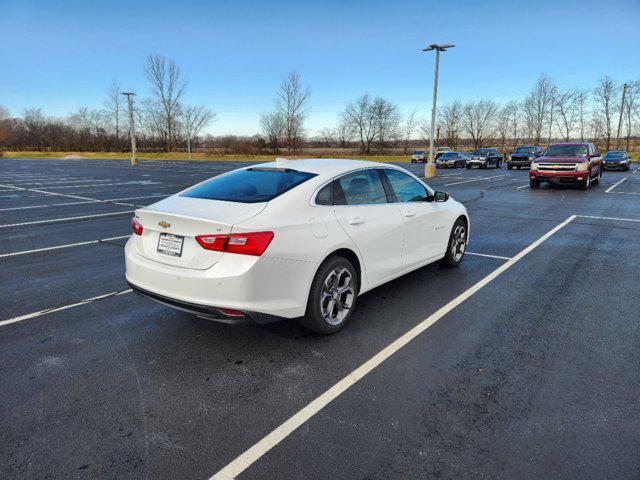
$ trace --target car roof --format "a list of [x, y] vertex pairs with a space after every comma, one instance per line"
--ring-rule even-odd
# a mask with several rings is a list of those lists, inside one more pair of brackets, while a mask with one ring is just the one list
[[395, 168], [394, 166], [384, 163], [360, 160], [342, 159], [331, 159], [323, 158], [321, 159], [280, 160], [272, 162], [257, 164], [250, 167], [271, 168], [288, 168], [299, 171], [331, 176], [350, 171], [355, 169], [371, 167], [380, 167]]

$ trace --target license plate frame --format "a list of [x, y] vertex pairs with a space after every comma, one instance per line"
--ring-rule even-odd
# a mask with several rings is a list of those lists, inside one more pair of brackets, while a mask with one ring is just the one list
[[184, 245], [184, 236], [177, 235], [169, 233], [160, 233], [158, 239], [157, 252], [166, 255], [178, 258], [182, 256], [183, 249]]

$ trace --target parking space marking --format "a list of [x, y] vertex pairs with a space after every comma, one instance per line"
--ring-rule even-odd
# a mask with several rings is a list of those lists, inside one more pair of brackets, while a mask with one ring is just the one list
[[524, 185], [521, 186], [515, 188], [517, 189], [521, 189], [526, 188], [531, 186], [528, 184]]
[[118, 296], [132, 292], [131, 288], [120, 291], [112, 292], [82, 300], [73, 304], [71, 304], [59, 307], [55, 307], [31, 313], [5, 320], [0, 321], [0, 327], [41, 316], [47, 314], [61, 311], [94, 302], [95, 301], [117, 296]]
[[502, 174], [504, 175], [499, 175], [487, 177], [483, 177], [467, 180], [450, 183], [445, 184], [442, 186], [449, 186], [462, 184], [480, 181], [484, 180], [488, 180], [496, 178], [509, 176], [511, 174]]
[[390, 344], [335, 384], [304, 407], [211, 477], [210, 480], [230, 480], [235, 478], [310, 419], [326, 406], [369, 373], [451, 311], [507, 270], [549, 238], [575, 219], [577, 215], [572, 215], [497, 268], [471, 287], [448, 303]]
[[577, 217], [584, 218], [594, 219], [605, 220], [620, 221], [635, 222], [640, 223], [640, 219], [614, 217], [596, 216], [584, 215], [577, 215]]
[[126, 235], [122, 236], [110, 237], [107, 238], [95, 240], [80, 242], [75, 243], [35, 249], [23, 251], [13, 252], [4, 254], [0, 254], [0, 258], [10, 257], [42, 252], [47, 251], [56, 250], [80, 246], [100, 243], [128, 238], [131, 235]]
[[98, 184], [74, 185], [57, 186], [49, 187], [47, 189], [66, 189], [102, 187], [109, 186], [135, 185], [145, 186], [150, 185], [158, 185], [163, 182], [158, 182], [146, 180], [143, 181], [133, 181], [121, 182]]
[[614, 189], [625, 181], [629, 177], [625, 177], [623, 178], [611, 186], [606, 190], [605, 189], [605, 193], [611, 193], [613, 190]]
[[7, 224], [0, 225], [0, 228], [6, 228], [23, 226], [32, 225], [52, 223], [57, 223], [66, 221], [81, 220], [100, 217], [113, 216], [133, 213], [133, 210], [128, 210], [126, 211], [114, 212], [80, 216], [60, 218], [54, 219], [47, 219], [35, 221]]
[[12, 187], [14, 186], [0, 184], [0, 187], [8, 186], [17, 190], [28, 191], [39, 193], [46, 195], [58, 196], [77, 199], [84, 200], [90, 200], [99, 202], [104, 203], [111, 203], [117, 205], [121, 205], [134, 207], [135, 205], [127, 203], [122, 203], [116, 202], [97, 199], [93, 198], [70, 194], [65, 194], [56, 192], [52, 192], [40, 189], [29, 188], [17, 187]]
[[500, 256], [496, 255], [486, 254], [466, 251], [465, 254], [489, 258], [500, 259], [505, 260], [509, 260], [512, 258], [510, 257]]
[[[79, 205], [95, 203], [108, 203], [121, 201], [163, 197], [170, 196], [172, 193], [165, 193], [161, 194], [157, 194], [141, 196], [106, 199], [102, 200], [97, 199], [75, 202], [67, 202], [51, 204], [45, 204], [30, 206], [0, 208], [0, 212], [7, 211], [26, 210], [31, 209], [55, 207], [73, 205]], [[135, 206], [130, 204], [122, 204], [125, 205]]]

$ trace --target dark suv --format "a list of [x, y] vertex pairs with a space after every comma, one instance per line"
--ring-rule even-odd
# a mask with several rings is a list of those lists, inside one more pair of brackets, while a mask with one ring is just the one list
[[487, 168], [493, 165], [496, 169], [500, 168], [504, 156], [498, 152], [498, 148], [479, 148], [469, 154], [466, 164], [467, 170], [473, 166], [477, 166], [480, 168]]
[[511, 170], [514, 166], [518, 169], [524, 166], [526, 167], [530, 167], [532, 161], [536, 158], [541, 156], [542, 154], [540, 147], [536, 146], [521, 146], [516, 148], [507, 161], [507, 168]]

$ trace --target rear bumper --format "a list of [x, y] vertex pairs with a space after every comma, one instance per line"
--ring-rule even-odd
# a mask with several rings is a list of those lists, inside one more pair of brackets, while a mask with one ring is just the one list
[[[259, 323], [271, 322], [274, 317], [294, 318], [304, 315], [310, 286], [317, 267], [316, 263], [282, 259], [263, 256], [258, 258], [241, 255], [226, 254], [213, 266], [206, 270], [197, 270], [166, 265], [146, 258], [137, 253], [130, 240], [125, 247], [126, 281], [139, 293], [164, 304], [208, 318], [219, 319], [220, 308], [237, 310]], [[221, 319], [228, 319], [228, 315], [223, 315]]]

